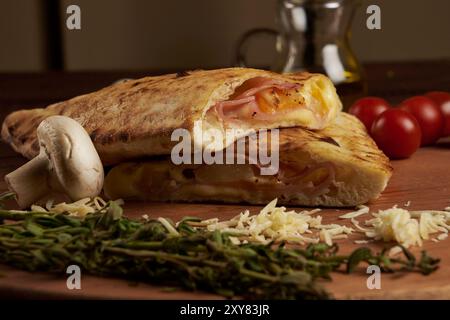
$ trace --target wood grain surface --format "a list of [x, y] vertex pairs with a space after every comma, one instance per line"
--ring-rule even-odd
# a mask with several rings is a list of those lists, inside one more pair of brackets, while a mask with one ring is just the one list
[[[0, 265], [0, 297], [33, 298], [85, 298], [156, 299], [222, 299], [218, 296], [199, 292], [188, 292], [181, 290], [166, 292], [163, 288], [141, 283], [131, 283], [125, 280], [95, 277], [82, 274], [82, 290], [67, 290], [65, 277], [42, 273], [31, 273]], [[440, 210], [450, 205], [450, 143], [444, 141], [437, 146], [421, 149], [410, 159], [393, 162], [394, 174], [386, 190], [378, 200], [369, 204], [372, 211], [389, 208], [396, 204], [401, 208], [410, 200], [410, 210], [431, 209]], [[337, 298], [348, 299], [450, 299], [450, 260], [449, 239], [436, 243], [427, 240], [422, 248], [414, 248], [413, 252], [418, 255], [423, 248], [432, 255], [442, 259], [440, 269], [431, 275], [425, 276], [416, 273], [393, 275], [384, 273], [381, 278], [381, 290], [369, 290], [366, 286], [367, 275], [363, 267], [351, 276], [338, 272], [333, 274], [333, 281], [329, 282], [324, 281], [323, 285]], [[129, 74], [99, 74], [95, 77], [50, 74], [41, 76], [17, 75], [11, 78], [15, 85], [5, 82], [11, 75], [0, 75], [0, 122], [5, 115], [20, 106], [32, 106], [44, 104], [67, 98], [72, 95], [92, 90], [113, 80]], [[261, 207], [242, 205], [199, 204], [172, 204], [128, 202], [125, 206], [125, 214], [131, 217], [138, 217], [144, 213], [152, 217], [164, 216], [176, 220], [186, 215], [192, 216], [229, 218], [248, 208], [255, 214]], [[417, 74], [412, 71], [413, 65], [408, 69], [403, 66], [397, 70], [394, 64], [384, 65], [384, 74], [379, 68], [371, 74], [379, 74], [378, 78], [372, 80], [372, 92], [382, 95], [382, 83], [388, 77], [388, 71], [394, 72], [395, 77], [411, 81], [414, 94], [431, 89], [429, 83], [420, 88]], [[27, 161], [15, 153], [3, 142], [0, 146], [0, 178]], [[326, 209], [321, 212], [325, 223], [339, 222], [346, 223], [337, 217], [349, 210]], [[348, 239], [337, 241], [343, 253], [347, 253], [358, 246], [352, 242], [362, 236], [355, 234]], [[448, 72], [436, 79], [440, 90], [450, 89]], [[392, 86], [385, 95], [395, 100], [412, 93], [409, 91], [398, 91], [394, 94]], [[65, 89], [61, 83], [75, 84], [74, 88]], [[376, 249], [383, 248], [381, 243], [369, 244]], [[0, 192], [6, 188], [2, 178], [0, 184]], [[448, 62], [441, 69], [448, 70]]]
[[[141, 283], [137, 285], [118, 279], [108, 279], [82, 275], [82, 290], [67, 290], [65, 277], [40, 273], [34, 274], [0, 265], [0, 296], [9, 296], [41, 298], [104, 298], [133, 299], [200, 299], [221, 298], [210, 294], [185, 292], [181, 290], [172, 293], [166, 292], [160, 288]], [[431, 209], [442, 209], [450, 205], [450, 146], [443, 146], [439, 148], [423, 148], [410, 159], [393, 162], [394, 174], [388, 187], [381, 197], [370, 205], [371, 210], [386, 209], [396, 204], [401, 208], [410, 200], [410, 210]], [[367, 275], [363, 269], [352, 275], [337, 273], [333, 274], [333, 281], [323, 283], [336, 298], [417, 299], [450, 299], [450, 260], [449, 239], [436, 243], [427, 240], [422, 248], [413, 248], [413, 252], [418, 255], [423, 248], [432, 255], [442, 259], [441, 266], [438, 271], [428, 276], [417, 274], [383, 274], [381, 280], [382, 290], [368, 290], [366, 286]], [[197, 204], [175, 204], [128, 202], [125, 207], [126, 216], [138, 217], [145, 213], [154, 218], [162, 216], [177, 220], [184, 216], [217, 217], [223, 219], [230, 218], [247, 208], [255, 214], [262, 207], [241, 205]], [[346, 223], [337, 217], [348, 210], [326, 209], [321, 212], [325, 223]], [[343, 253], [347, 253], [359, 246], [352, 241], [361, 238], [357, 233], [347, 239], [337, 241]], [[0, 164], [0, 176], [15, 168], [17, 161]], [[376, 243], [369, 246], [380, 249], [383, 244]], [[0, 190], [6, 187], [2, 181]]]

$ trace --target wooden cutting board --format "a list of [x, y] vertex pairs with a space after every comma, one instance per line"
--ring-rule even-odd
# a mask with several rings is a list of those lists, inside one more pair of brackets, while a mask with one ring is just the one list
[[[199, 292], [188, 292], [180, 290], [173, 292], [166, 292], [163, 288], [141, 283], [137, 284], [119, 279], [100, 278], [82, 274], [82, 290], [68, 290], [66, 286], [66, 278], [42, 273], [30, 273], [0, 265], [0, 297], [63, 298], [165, 299], [222, 299], [218, 296]], [[393, 162], [394, 174], [386, 190], [380, 198], [370, 205], [371, 210], [385, 209], [397, 205], [402, 208], [409, 200], [411, 210], [430, 209], [441, 209], [450, 206], [450, 144], [443, 143], [436, 147], [420, 149], [412, 158]], [[383, 274], [381, 278], [381, 290], [368, 290], [366, 284], [368, 276], [363, 268], [358, 273], [350, 275], [335, 273], [331, 282], [323, 283], [336, 298], [414, 299], [450, 299], [450, 260], [449, 239], [437, 243], [427, 240], [423, 247], [412, 249], [418, 255], [423, 248], [431, 255], [442, 259], [440, 269], [431, 275], [425, 276], [418, 274]], [[242, 205], [197, 204], [170, 204], [129, 202], [125, 205], [125, 213], [131, 217], [138, 217], [144, 213], [152, 217], [164, 216], [176, 220], [186, 216], [230, 218], [247, 208], [255, 214], [261, 207]], [[0, 176], [3, 176], [26, 161], [17, 156], [3, 144], [0, 148]], [[325, 223], [344, 222], [337, 217], [349, 210], [326, 209], [322, 211]], [[338, 240], [342, 253], [347, 253], [359, 246], [352, 242], [362, 236], [352, 235], [350, 239]], [[375, 248], [381, 248], [382, 244], [370, 244]], [[1, 180], [0, 190], [5, 190], [5, 185]]]

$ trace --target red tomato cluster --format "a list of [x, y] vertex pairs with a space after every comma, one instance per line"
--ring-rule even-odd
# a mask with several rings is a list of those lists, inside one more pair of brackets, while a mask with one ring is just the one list
[[409, 158], [419, 147], [433, 144], [442, 137], [450, 136], [450, 93], [437, 91], [428, 93], [423, 96], [417, 96], [404, 100], [398, 107], [394, 108], [384, 99], [376, 97], [369, 97], [363, 98], [355, 102], [348, 111], [361, 120], [379, 147], [388, 156], [393, 159]]

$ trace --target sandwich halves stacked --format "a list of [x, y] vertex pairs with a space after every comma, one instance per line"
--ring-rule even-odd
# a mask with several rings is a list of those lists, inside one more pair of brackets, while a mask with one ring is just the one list
[[[280, 203], [295, 205], [352, 206], [377, 198], [384, 189], [391, 175], [388, 158], [380, 151], [357, 119], [341, 111], [342, 105], [330, 80], [323, 75], [304, 73], [282, 75], [266, 71], [241, 68], [231, 68], [207, 71], [196, 71], [145, 78], [118, 83], [93, 93], [84, 95], [40, 109], [22, 110], [10, 114], [3, 123], [2, 138], [17, 151], [29, 158], [36, 156], [39, 149], [36, 137], [36, 128], [44, 118], [54, 115], [65, 115], [77, 120], [90, 135], [104, 165], [110, 168], [105, 181], [105, 194], [111, 198], [130, 198], [159, 201], [215, 201], [263, 204], [277, 197]], [[229, 147], [234, 151], [243, 140], [248, 152], [251, 142], [250, 135], [254, 136], [258, 146], [266, 144], [268, 154], [277, 151], [279, 155], [276, 173], [261, 174], [261, 163], [232, 161], [227, 164], [189, 163], [178, 163], [170, 156], [178, 142], [173, 140], [173, 132], [180, 128], [192, 138], [192, 153], [197, 149], [215, 156]], [[257, 130], [280, 128], [276, 141], [268, 134], [262, 134]], [[226, 136], [229, 129], [234, 129], [235, 135]], [[235, 152], [235, 161], [240, 156]]]

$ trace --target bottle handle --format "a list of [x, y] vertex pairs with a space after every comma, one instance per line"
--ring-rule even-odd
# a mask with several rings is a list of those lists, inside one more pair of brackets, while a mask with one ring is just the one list
[[[242, 67], [249, 67], [250, 65], [247, 60], [247, 56], [250, 46], [249, 40], [264, 36], [271, 36], [276, 38], [276, 44], [280, 38], [280, 33], [274, 29], [266, 28], [259, 28], [253, 29], [248, 31], [241, 36], [237, 43], [237, 47], [235, 59], [235, 65]], [[273, 48], [276, 48], [275, 43]], [[271, 69], [274, 67], [270, 65]]]

